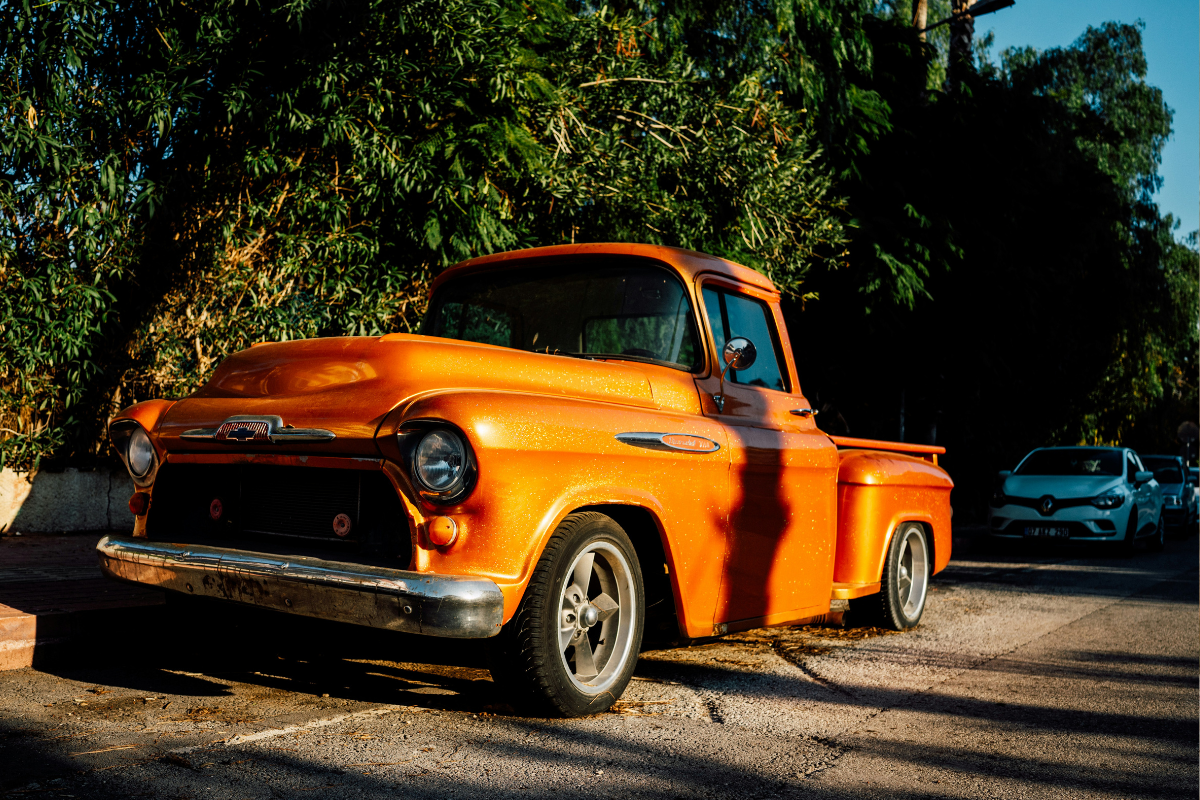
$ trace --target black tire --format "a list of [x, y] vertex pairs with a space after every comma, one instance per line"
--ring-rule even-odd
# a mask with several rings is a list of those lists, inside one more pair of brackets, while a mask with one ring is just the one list
[[1163, 550], [1165, 546], [1165, 524], [1163, 512], [1161, 508], [1160, 511], [1156, 531], [1147, 542], [1148, 548], [1152, 551], [1158, 552]]
[[1124, 537], [1119, 544], [1122, 553], [1127, 556], [1131, 556], [1135, 554], [1137, 545], [1137, 526], [1138, 516], [1136, 507], [1131, 510]]
[[899, 524], [890, 542], [881, 580], [881, 592], [850, 601], [852, 617], [856, 623], [864, 623], [900, 631], [916, 627], [922, 617], [927, 597], [932, 565], [932, 553], [924, 527], [919, 523], [908, 522]]
[[[593, 511], [568, 515], [552, 535], [536, 567], [517, 612], [489, 646], [489, 665], [496, 684], [510, 692], [515, 704], [535, 713], [573, 717], [605, 711], [621, 696], [633, 674], [641, 644], [645, 612], [643, 579], [636, 552], [624, 530], [610, 517]], [[586, 566], [586, 584], [580, 597], [578, 579]]]

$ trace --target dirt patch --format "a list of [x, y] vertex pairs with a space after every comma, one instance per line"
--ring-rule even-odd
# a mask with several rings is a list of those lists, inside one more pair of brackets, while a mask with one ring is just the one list
[[847, 627], [831, 624], [757, 629], [731, 635], [724, 641], [751, 646], [768, 646], [775, 650], [785, 659], [793, 663], [806, 658], [828, 654], [836, 649], [865, 639], [895, 634], [893, 630], [875, 627]]

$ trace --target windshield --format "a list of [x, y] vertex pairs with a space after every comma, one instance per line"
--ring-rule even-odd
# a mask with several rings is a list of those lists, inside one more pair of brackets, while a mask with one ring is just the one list
[[692, 311], [683, 285], [669, 272], [636, 259], [598, 258], [558, 264], [465, 275], [447, 282], [437, 290], [422, 329], [424, 334], [541, 352], [610, 357], [661, 364], [690, 371], [699, 370], [704, 364]]
[[1150, 456], [1142, 456], [1141, 460], [1146, 469], [1154, 471], [1155, 479], [1161, 484], [1180, 484], [1185, 482], [1183, 472], [1178, 462], [1173, 459]]
[[1123, 475], [1123, 460], [1121, 451], [1105, 449], [1081, 448], [1037, 450], [1029, 454], [1013, 474], [1020, 475], [1071, 476], [1109, 476], [1118, 477]]

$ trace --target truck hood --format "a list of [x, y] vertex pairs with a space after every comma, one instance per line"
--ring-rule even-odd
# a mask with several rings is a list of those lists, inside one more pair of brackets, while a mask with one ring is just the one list
[[479, 389], [549, 394], [647, 408], [657, 407], [648, 372], [626, 362], [601, 362], [412, 334], [391, 334], [381, 337], [339, 337], [261, 344], [227, 357], [203, 388], [169, 408], [156, 431], [167, 450], [228, 450], [229, 445], [180, 439], [184, 431], [215, 428], [234, 415], [280, 416], [286, 426], [332, 430], [336, 437], [332, 442], [288, 445], [286, 449], [334, 455], [379, 456], [373, 437], [388, 412], [415, 397], [450, 390]]

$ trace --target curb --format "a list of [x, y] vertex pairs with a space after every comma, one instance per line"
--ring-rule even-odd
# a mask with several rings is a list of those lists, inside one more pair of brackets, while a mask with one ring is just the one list
[[121, 636], [125, 627], [139, 627], [151, 622], [165, 603], [163, 592], [118, 584], [103, 578], [80, 580], [0, 584], [0, 671], [43, 666], [64, 662], [77, 652], [77, 646], [98, 636]]

